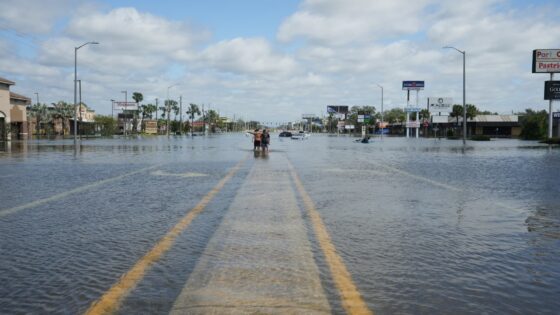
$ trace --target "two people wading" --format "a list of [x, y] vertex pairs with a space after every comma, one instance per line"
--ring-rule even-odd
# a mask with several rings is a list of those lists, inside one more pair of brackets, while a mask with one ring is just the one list
[[270, 143], [270, 135], [268, 131], [269, 130], [263, 129], [262, 131], [259, 129], [255, 129], [253, 132], [249, 131], [247, 132], [253, 135], [253, 143], [254, 147], [253, 150], [255, 151], [259, 151], [268, 152], [268, 146]]

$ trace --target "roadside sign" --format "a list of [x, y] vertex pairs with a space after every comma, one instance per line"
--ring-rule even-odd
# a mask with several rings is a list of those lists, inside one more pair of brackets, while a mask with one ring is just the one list
[[404, 110], [406, 112], [420, 112], [421, 110], [420, 108], [416, 107], [412, 107], [408, 106], [410, 107], [405, 107]]
[[345, 105], [327, 105], [327, 112], [330, 113], [335, 113], [344, 114], [348, 113], [348, 110], [349, 106]]
[[114, 110], [138, 110], [138, 108], [137, 103], [133, 102], [114, 102]]
[[532, 73], [556, 73], [560, 72], [560, 49], [537, 49], [533, 51]]
[[406, 127], [409, 128], [419, 128], [420, 125], [419, 122], [415, 121], [410, 121], [406, 123]]
[[405, 90], [423, 90], [424, 88], [424, 81], [403, 81], [402, 84], [402, 89]]
[[560, 81], [545, 81], [545, 85], [544, 98], [546, 100], [556, 100], [560, 99]]
[[560, 119], [560, 112], [553, 112], [553, 118], [556, 119]]
[[428, 107], [430, 112], [451, 112], [452, 100], [452, 98], [446, 97], [428, 97]]

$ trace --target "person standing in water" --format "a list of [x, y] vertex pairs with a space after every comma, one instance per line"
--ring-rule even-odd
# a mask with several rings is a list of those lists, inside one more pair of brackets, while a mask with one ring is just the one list
[[264, 129], [262, 134], [261, 141], [261, 148], [263, 152], [268, 152], [268, 146], [270, 143], [270, 135], [268, 131], [268, 130]]
[[259, 150], [261, 146], [262, 134], [259, 129], [255, 129], [254, 132], [253, 132], [248, 131], [248, 133], [252, 134], [253, 136], [254, 152], [255, 151]]

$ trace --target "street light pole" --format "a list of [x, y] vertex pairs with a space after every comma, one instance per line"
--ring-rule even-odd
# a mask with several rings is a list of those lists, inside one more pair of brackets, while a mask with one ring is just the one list
[[77, 53], [79, 49], [89, 44], [100, 44], [97, 42], [87, 42], [81, 45], [82, 46], [75, 47], [75, 61], [74, 82], [74, 149], [76, 152], [77, 148], [77, 112], [76, 114], [77, 108]]
[[381, 88], [381, 128], [381, 140], [383, 137], [384, 128], [383, 126], [384, 118], [383, 101], [383, 86], [382, 86], [378, 84], [376, 85]]
[[127, 106], [127, 91], [122, 91], [120, 92], [125, 94], [125, 103], [123, 109], [123, 135], [126, 136], [126, 115], [125, 110]]
[[80, 123], [78, 125], [79, 133], [79, 137], [81, 141], [82, 139], [82, 107], [81, 88], [81, 80], [77, 80], [79, 85], [79, 93], [78, 91], [79, 97], [79, 103], [78, 101], [79, 107], [79, 119]]
[[466, 144], [467, 128], [467, 120], [466, 116], [467, 112], [466, 103], [466, 57], [466, 51], [462, 51], [454, 47], [450, 46], [445, 46], [444, 49], [453, 49], [457, 51], [463, 55], [463, 144]]
[[111, 98], [112, 106], [112, 118], [114, 118], [114, 101], [116, 100], [112, 99]]

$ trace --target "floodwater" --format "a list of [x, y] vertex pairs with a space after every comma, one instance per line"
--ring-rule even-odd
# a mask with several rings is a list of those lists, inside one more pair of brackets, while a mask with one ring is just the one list
[[[560, 148], [525, 141], [503, 140], [480, 142], [426, 139], [374, 138], [369, 144], [355, 143], [351, 137], [315, 135], [306, 140], [279, 139], [274, 133], [269, 154], [254, 154], [250, 138], [238, 133], [204, 137], [164, 137], [83, 140], [79, 152], [74, 153], [72, 140], [33, 140], [0, 145], [0, 314], [83, 314], [134, 267], [148, 261], [145, 268], [114, 304], [113, 312], [124, 314], [153, 313], [163, 314], [246, 313], [350, 313], [338, 279], [347, 272], [366, 307], [377, 314], [558, 314], [560, 305]], [[339, 257], [343, 265], [331, 265], [332, 255]], [[328, 244], [336, 249], [335, 253], [323, 250]], [[155, 248], [160, 256], [146, 255]], [[327, 237], [316, 231], [324, 227]], [[191, 220], [174, 230], [187, 217]]]

